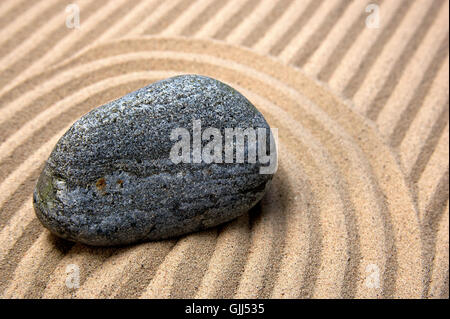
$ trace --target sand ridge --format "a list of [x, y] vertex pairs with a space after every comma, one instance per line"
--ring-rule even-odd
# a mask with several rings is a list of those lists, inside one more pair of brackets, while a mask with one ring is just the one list
[[[81, 30], [69, 30], [64, 25], [64, 5], [57, 1], [36, 3], [5, 1], [0, 8], [0, 23], [12, 32], [5, 36], [0, 54], [2, 65], [0, 87], [0, 241], [0, 295], [4, 298], [28, 297], [47, 298], [146, 298], [233, 297], [256, 298], [335, 298], [448, 297], [448, 1], [438, 0], [416, 3], [399, 0], [379, 3], [385, 13], [379, 29], [365, 29], [364, 1], [267, 1], [172, 1], [80, 1]], [[57, 140], [74, 121], [92, 108], [159, 79], [183, 73], [197, 73], [215, 77], [237, 88], [259, 108], [272, 126], [279, 128], [280, 168], [267, 195], [257, 207], [239, 219], [214, 229], [177, 239], [121, 248], [94, 248], [66, 242], [50, 235], [35, 219], [30, 197], [43, 164]], [[70, 264], [80, 265], [80, 289], [67, 289], [65, 268]], [[367, 284], [374, 269], [379, 273], [379, 285]], [[143, 16], [143, 8], [152, 8], [150, 16]]]

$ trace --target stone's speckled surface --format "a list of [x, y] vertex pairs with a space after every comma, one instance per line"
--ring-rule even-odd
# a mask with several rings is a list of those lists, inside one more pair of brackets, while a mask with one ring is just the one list
[[175, 142], [170, 140], [170, 132], [177, 127], [187, 128], [192, 135], [193, 120], [201, 120], [202, 130], [206, 127], [220, 128], [223, 135], [224, 128], [269, 127], [262, 115], [245, 97], [224, 83], [207, 77], [195, 75], [182, 75], [154, 83], [91, 111], [76, 122], [60, 139], [51, 154], [38, 181], [33, 199], [36, 214], [43, 225], [56, 235], [70, 240], [93, 245], [115, 245], [167, 238], [214, 226], [232, 219], [246, 212], [261, 199], [272, 176], [259, 174], [259, 169], [262, 164], [245, 162], [241, 164], [189, 163], [174, 164], [169, 158], [170, 150]]

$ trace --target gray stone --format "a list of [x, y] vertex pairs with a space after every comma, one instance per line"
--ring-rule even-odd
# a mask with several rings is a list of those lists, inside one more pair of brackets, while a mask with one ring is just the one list
[[[202, 130], [207, 127], [216, 127], [224, 134], [224, 128], [265, 128], [269, 132], [269, 126], [260, 112], [241, 94], [226, 84], [207, 77], [195, 75], [183, 75], [159, 81], [92, 110], [77, 121], [59, 140], [46, 163], [37, 183], [33, 198], [36, 215], [44, 226], [57, 236], [73, 241], [102, 246], [126, 244], [143, 241], [168, 238], [211, 227], [229, 221], [246, 212], [262, 198], [273, 174], [260, 174], [260, 168], [265, 165], [258, 161], [250, 162], [246, 155], [243, 163], [202, 163], [188, 163], [174, 163], [170, 156], [171, 149], [177, 141], [169, 138], [174, 128], [188, 128], [193, 143], [193, 120], [201, 120]], [[245, 143], [245, 153], [249, 152], [248, 143]], [[201, 142], [202, 147], [208, 144], [206, 140]], [[270, 147], [268, 138], [265, 146]]]

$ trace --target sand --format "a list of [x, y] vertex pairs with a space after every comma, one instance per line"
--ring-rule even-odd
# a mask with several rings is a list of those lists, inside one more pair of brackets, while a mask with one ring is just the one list
[[[0, 298], [448, 298], [449, 250], [449, 94], [448, 77], [449, 59], [448, 0], [421, 1], [309, 0], [289, 1], [253, 0], [242, 1], [188, 0], [109, 1], [83, 0], [75, 1], [80, 10], [80, 29], [66, 28], [66, 2], [57, 0], [23, 1], [1, 1], [0, 7]], [[265, 198], [249, 213], [223, 226], [171, 240], [117, 248], [98, 248], [67, 242], [50, 235], [35, 218], [31, 200], [36, 180], [56, 141], [74, 121], [89, 110], [161, 78], [187, 73], [205, 74], [226, 82], [242, 92], [260, 109], [272, 127], [279, 128], [279, 169]], [[379, 28], [366, 28], [366, 4], [375, 2], [381, 5]], [[68, 264], [79, 268], [79, 287], [71, 288], [66, 284]]]

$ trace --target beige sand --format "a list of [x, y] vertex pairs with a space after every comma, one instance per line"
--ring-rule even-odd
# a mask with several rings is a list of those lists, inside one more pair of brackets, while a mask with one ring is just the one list
[[[6, 0], [0, 5], [0, 298], [320, 298], [448, 298], [449, 240], [449, 173], [448, 0], [419, 1], [311, 0], [229, 0], [109, 1], [75, 0], [80, 9], [80, 29], [70, 29], [65, 26], [66, 2], [57, 0], [23, 1]], [[96, 248], [65, 242], [49, 234], [35, 218], [30, 197], [43, 164], [57, 140], [75, 120], [92, 108], [159, 79], [183, 73], [198, 73], [218, 78], [243, 92], [279, 131], [279, 169], [270, 190], [260, 204], [245, 215], [225, 225], [177, 239], [120, 248]], [[381, 4], [379, 29], [365, 27], [367, 3]], [[66, 266], [74, 264], [80, 268], [80, 287], [72, 290], [66, 286]]]

